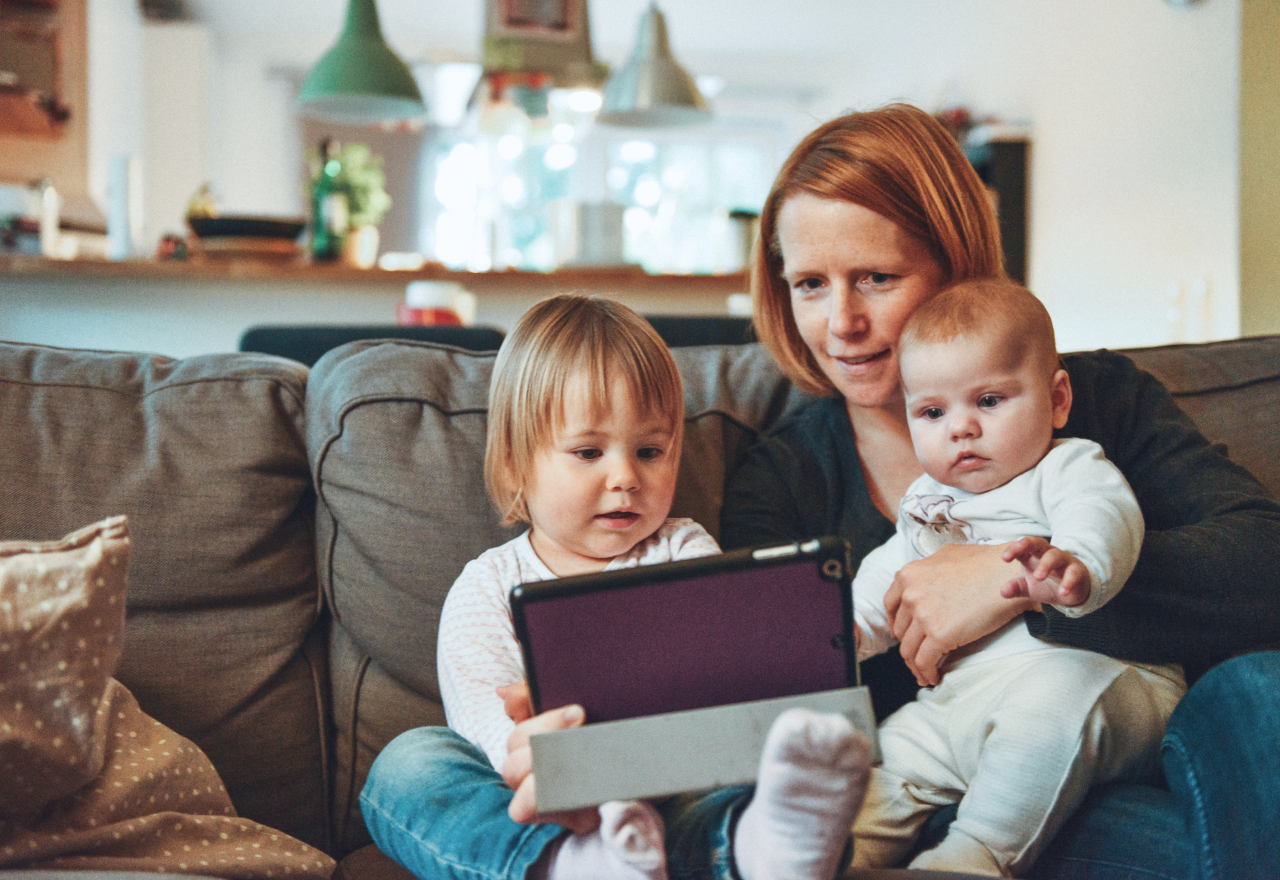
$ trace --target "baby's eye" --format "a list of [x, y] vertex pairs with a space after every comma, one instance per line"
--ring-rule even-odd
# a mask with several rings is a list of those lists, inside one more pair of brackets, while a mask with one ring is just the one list
[[601, 450], [594, 448], [581, 448], [573, 450], [573, 454], [577, 457], [585, 461], [594, 461], [601, 457]]
[[640, 449], [637, 454], [640, 459], [645, 460], [651, 460], [656, 459], [663, 455], [665, 450], [661, 447], [653, 446], [651, 447], [645, 447]]
[[993, 408], [999, 404], [1004, 398], [999, 395], [990, 394], [982, 396], [978, 402], [980, 408], [988, 409]]
[[921, 417], [928, 420], [937, 420], [943, 417], [944, 411], [939, 407], [928, 407], [921, 412]]

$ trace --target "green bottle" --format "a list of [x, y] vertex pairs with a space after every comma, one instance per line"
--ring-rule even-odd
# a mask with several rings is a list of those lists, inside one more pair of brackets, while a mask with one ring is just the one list
[[325, 138], [320, 145], [321, 170], [312, 187], [312, 228], [311, 253], [314, 260], [321, 261], [336, 260], [340, 255], [343, 243], [349, 227], [349, 208], [346, 193], [340, 188], [337, 179], [341, 171], [338, 144], [330, 138]]

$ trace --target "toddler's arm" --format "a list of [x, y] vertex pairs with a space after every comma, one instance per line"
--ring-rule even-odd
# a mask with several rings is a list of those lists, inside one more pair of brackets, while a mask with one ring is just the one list
[[1004, 585], [1000, 594], [1005, 598], [1028, 597], [1040, 602], [1059, 606], [1072, 607], [1084, 604], [1090, 597], [1092, 580], [1087, 568], [1069, 552], [1053, 546], [1045, 538], [1030, 536], [1011, 543], [1001, 554], [1005, 562], [1017, 560], [1023, 565], [1023, 574]]
[[495, 689], [524, 680], [523, 661], [506, 597], [506, 583], [512, 579], [495, 570], [491, 561], [482, 556], [468, 564], [449, 592], [442, 611], [437, 650], [437, 673], [448, 724], [455, 731], [484, 750], [495, 769], [500, 769], [506, 756], [508, 740], [514, 725]]

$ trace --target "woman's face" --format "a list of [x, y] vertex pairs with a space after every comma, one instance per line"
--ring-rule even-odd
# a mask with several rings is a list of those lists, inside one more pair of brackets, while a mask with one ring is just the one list
[[788, 198], [778, 213], [777, 226], [783, 261], [783, 276], [790, 288], [792, 309], [800, 335], [824, 373], [851, 407], [902, 406], [897, 357], [898, 336], [914, 308], [938, 292], [944, 284], [943, 272], [923, 242], [907, 234], [892, 221], [858, 204], [801, 193]]

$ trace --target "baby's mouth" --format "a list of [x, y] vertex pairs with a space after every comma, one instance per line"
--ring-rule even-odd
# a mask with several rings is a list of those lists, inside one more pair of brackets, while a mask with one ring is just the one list
[[965, 452], [958, 456], [955, 462], [955, 467], [963, 469], [973, 467], [978, 465], [986, 460], [980, 456], [971, 452]]

